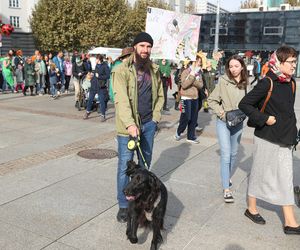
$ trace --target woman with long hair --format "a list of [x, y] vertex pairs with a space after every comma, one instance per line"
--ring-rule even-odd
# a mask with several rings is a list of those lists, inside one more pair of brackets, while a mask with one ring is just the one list
[[[251, 172], [249, 179], [248, 194], [248, 208], [245, 212], [245, 215], [254, 222], [258, 224], [265, 224], [265, 220], [258, 212], [256, 202], [257, 198], [273, 204], [282, 206], [285, 224], [284, 225], [284, 233], [300, 235], [300, 226], [296, 221], [293, 208], [295, 203], [293, 188], [293, 168], [292, 149], [296, 142], [297, 133], [296, 120], [294, 109], [296, 83], [292, 76], [295, 72], [297, 63], [297, 53], [295, 49], [287, 46], [282, 46], [273, 53], [269, 61], [269, 69], [265, 78], [261, 79], [251, 92], [248, 93], [241, 101], [239, 105], [240, 109], [248, 116], [251, 124], [255, 126], [254, 137], [254, 143], [253, 162]], [[270, 98], [265, 107], [264, 112], [260, 112], [271, 86], [273, 87]]]
[[229, 203], [235, 202], [230, 188], [232, 184], [230, 179], [232, 174], [242, 134], [243, 122], [233, 127], [227, 127], [226, 122], [226, 112], [237, 109], [240, 101], [245, 95], [248, 83], [248, 78], [246, 66], [243, 60], [240, 56], [234, 55], [225, 63], [225, 75], [219, 78], [219, 82], [208, 98], [208, 102], [209, 106], [217, 116], [216, 126], [218, 139], [221, 152], [221, 176], [224, 195], [224, 202]]

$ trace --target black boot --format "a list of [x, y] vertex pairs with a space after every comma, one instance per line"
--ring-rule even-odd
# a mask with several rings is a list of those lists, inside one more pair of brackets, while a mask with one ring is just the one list
[[175, 102], [175, 106], [174, 109], [178, 111], [179, 109], [179, 102]]

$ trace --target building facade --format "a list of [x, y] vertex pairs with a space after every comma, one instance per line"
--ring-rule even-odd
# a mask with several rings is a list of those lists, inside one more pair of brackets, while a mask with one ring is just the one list
[[[220, 15], [219, 50], [224, 50], [227, 55], [234, 54], [241, 52], [252, 51], [256, 54], [260, 54], [266, 58], [268, 54], [283, 45], [293, 46], [300, 53], [300, 10], [294, 10], [292, 11], [283, 11], [251, 12], [225, 13]], [[215, 26], [216, 14], [202, 14], [201, 26], [198, 49], [208, 52], [212, 52], [214, 48], [215, 31]], [[297, 72], [297, 76], [300, 77], [300, 64], [298, 64]], [[300, 61], [300, 54], [297, 59]]]
[[0, 12], [1, 18], [3, 23], [7, 23], [14, 26], [14, 32], [8, 37], [2, 35], [2, 42], [1, 53], [4, 54], [11, 48], [16, 49], [22, 49], [25, 55], [31, 55], [35, 48], [34, 41], [31, 31], [29, 20], [31, 14], [34, 7], [38, 0], [1, 0], [0, 5]]
[[[216, 13], [217, 11], [217, 5], [213, 4], [206, 0], [194, 0], [195, 12], [196, 13]], [[220, 13], [227, 13], [230, 11], [224, 10], [226, 9], [220, 7]]]

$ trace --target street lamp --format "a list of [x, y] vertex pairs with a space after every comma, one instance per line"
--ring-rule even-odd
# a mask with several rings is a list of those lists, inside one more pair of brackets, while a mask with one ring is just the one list
[[217, 52], [218, 51], [219, 35], [219, 24], [220, 8], [220, 0], [217, 0], [217, 9], [216, 18], [215, 33], [214, 49], [214, 52]]

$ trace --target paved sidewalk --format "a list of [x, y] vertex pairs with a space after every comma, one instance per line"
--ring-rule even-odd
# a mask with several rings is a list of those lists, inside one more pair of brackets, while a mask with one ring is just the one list
[[[20, 94], [0, 94], [0, 250], [43, 249], [52, 250], [93, 249], [114, 250], [149, 249], [153, 232], [143, 229], [138, 230], [139, 243], [133, 246], [125, 236], [126, 225], [118, 223], [115, 218], [118, 208], [116, 200], [116, 174], [117, 158], [101, 160], [90, 160], [79, 157], [77, 153], [82, 150], [92, 148], [116, 149], [113, 106], [109, 105], [108, 120], [104, 123], [100, 123], [97, 113], [93, 113], [87, 121], [82, 119], [84, 111], [79, 112], [74, 107], [74, 98], [70, 95], [63, 96], [56, 100], [51, 100], [48, 96], [24, 97]], [[235, 204], [224, 204], [220, 180], [219, 160], [220, 154], [215, 132], [215, 118], [209, 113], [199, 112], [199, 125], [205, 129], [200, 136], [200, 144], [192, 145], [186, 142], [184, 138], [177, 143], [173, 138], [180, 113], [172, 109], [168, 115], [164, 115], [160, 131], [155, 140], [152, 169], [165, 183], [169, 192], [169, 198], [163, 234], [164, 242], [159, 249], [224, 249], [228, 250], [257, 249], [300, 249], [300, 236], [286, 236], [282, 229], [283, 218], [279, 207], [259, 202], [260, 211], [267, 221], [265, 226], [256, 225], [243, 215], [246, 205], [247, 178], [252, 164], [253, 130], [245, 127], [236, 168], [233, 178]], [[300, 185], [300, 150], [294, 153], [295, 184]], [[296, 104], [296, 113], [300, 116], [300, 95]], [[300, 209], [295, 207], [298, 219], [300, 222]]]

